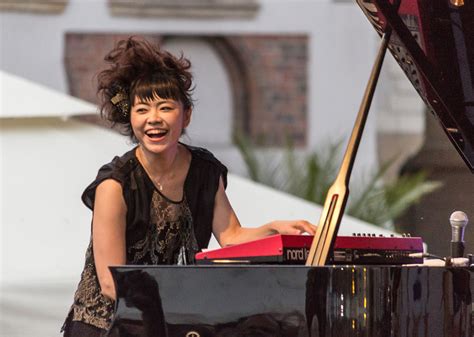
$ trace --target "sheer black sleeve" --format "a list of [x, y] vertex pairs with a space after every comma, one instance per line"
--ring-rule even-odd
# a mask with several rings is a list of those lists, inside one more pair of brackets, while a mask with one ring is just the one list
[[87, 186], [82, 195], [82, 201], [89, 209], [93, 210], [95, 198], [96, 189], [99, 184], [105, 180], [109, 179], [113, 179], [121, 184], [125, 201], [128, 205], [129, 193], [129, 179], [126, 178], [128, 174], [137, 164], [133, 154], [134, 148], [121, 157], [116, 156], [111, 162], [101, 167], [98, 172], [96, 179], [91, 184]]

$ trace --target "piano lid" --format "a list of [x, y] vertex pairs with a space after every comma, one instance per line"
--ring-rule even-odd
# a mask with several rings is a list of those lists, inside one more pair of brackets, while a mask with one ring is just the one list
[[380, 35], [388, 29], [392, 29], [389, 49], [425, 103], [435, 115], [451, 141], [470, 169], [474, 174], [474, 0], [355, 0]]

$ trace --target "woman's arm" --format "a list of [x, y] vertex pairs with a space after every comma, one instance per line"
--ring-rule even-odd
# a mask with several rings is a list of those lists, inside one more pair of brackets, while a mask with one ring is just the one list
[[126, 223], [126, 205], [123, 198], [121, 185], [116, 180], [108, 179], [97, 185], [94, 205], [93, 218], [93, 228], [92, 233], [94, 258], [96, 270], [102, 294], [114, 300], [116, 298], [114, 282], [108, 267], [112, 265], [123, 265], [126, 261], [125, 233]]
[[221, 177], [215, 199], [213, 226], [213, 232], [218, 242], [222, 246], [241, 243], [264, 237], [270, 235], [279, 233], [282, 234], [300, 234], [304, 232], [314, 235], [317, 227], [304, 220], [290, 221], [274, 221], [256, 228], [242, 228], [238, 219], [232, 208], [225, 192], [223, 181]]

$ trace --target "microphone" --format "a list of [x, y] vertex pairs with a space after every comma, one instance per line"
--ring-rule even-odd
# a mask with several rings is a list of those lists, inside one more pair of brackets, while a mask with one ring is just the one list
[[468, 221], [468, 217], [464, 212], [460, 211], [456, 211], [451, 214], [449, 221], [450, 221], [452, 233], [451, 248], [451, 257], [464, 257], [464, 230], [467, 225]]

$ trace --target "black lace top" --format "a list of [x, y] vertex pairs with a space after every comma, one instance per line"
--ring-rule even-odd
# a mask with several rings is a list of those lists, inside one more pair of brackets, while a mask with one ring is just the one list
[[[185, 145], [192, 154], [191, 162], [184, 186], [184, 195], [182, 200], [178, 202], [170, 200], [155, 187], [136, 157], [134, 149], [119, 157], [115, 157], [111, 163], [105, 165], [100, 169], [96, 178], [84, 191], [82, 199], [86, 206], [93, 210], [96, 187], [105, 179], [114, 179], [121, 184], [127, 209], [126, 222], [126, 264], [190, 264], [194, 262], [194, 254], [199, 250], [207, 247], [211, 236], [214, 205], [214, 200], [221, 175], [226, 186], [227, 169], [207, 150]], [[66, 324], [70, 320], [81, 321], [106, 330], [111, 324], [114, 302], [101, 294], [94, 263], [94, 258], [91, 238], [86, 254], [85, 265]]]

